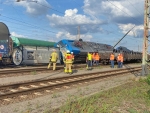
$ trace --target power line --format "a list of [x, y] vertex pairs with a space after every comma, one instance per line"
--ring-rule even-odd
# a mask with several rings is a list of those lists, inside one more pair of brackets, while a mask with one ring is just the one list
[[52, 8], [52, 7], [47, 6], [42, 4], [37, 1], [36, 3], [40, 5], [53, 10], [61, 14], [66, 14], [64, 13]]
[[[127, 13], [114, 4], [110, 1], [109, 0], [105, 0], [109, 2], [117, 8], [126, 14], [133, 18], [135, 19], [133, 20], [136, 20], [137, 22], [137, 19], [131, 16], [131, 15]], [[139, 22], [141, 23], [142, 22], [138, 21]]]
[[[40, 27], [27, 23], [23, 21], [18, 20], [10, 17], [5, 16], [1, 14], [0, 15], [1, 16], [15, 21], [20, 22], [33, 27], [40, 28]], [[42, 28], [40, 29], [53, 33], [57, 33], [53, 31], [52, 31]]]
[[129, 1], [131, 0], [127, 0], [129, 3], [130, 4], [134, 7], [137, 12], [141, 15], [140, 11]]

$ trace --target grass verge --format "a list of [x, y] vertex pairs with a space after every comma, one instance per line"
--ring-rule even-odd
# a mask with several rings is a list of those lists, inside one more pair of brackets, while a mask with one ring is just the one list
[[70, 100], [65, 103], [67, 104], [58, 109], [51, 111], [47, 111], [47, 113], [150, 113], [150, 86], [145, 80], [141, 80], [137, 82], [134, 82], [128, 83], [115, 88], [111, 89], [110, 90], [98, 93], [87, 98], [81, 99], [79, 99], [75, 101]]

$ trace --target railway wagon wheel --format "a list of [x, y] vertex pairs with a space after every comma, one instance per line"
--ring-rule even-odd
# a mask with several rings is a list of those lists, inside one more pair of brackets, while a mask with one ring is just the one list
[[23, 59], [22, 56], [23, 56], [22, 52], [20, 48], [15, 48], [13, 51], [12, 57], [14, 65], [15, 64], [16, 65], [20, 65]]

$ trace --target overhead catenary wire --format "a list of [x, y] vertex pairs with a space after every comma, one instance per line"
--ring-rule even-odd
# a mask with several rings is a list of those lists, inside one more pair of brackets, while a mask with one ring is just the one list
[[129, 14], [124, 11], [111, 2], [112, 1], [106, 0], [107, 1], [113, 5], [120, 10], [131, 17], [133, 19], [141, 23], [140, 21], [133, 17]]
[[142, 15], [139, 10], [140, 9], [138, 9], [134, 6], [130, 0], [127, 0], [129, 4], [131, 4], [140, 15]]
[[[48, 30], [44, 28], [42, 28], [38, 26], [36, 26], [32, 24], [22, 21], [21, 21], [17, 19], [12, 18], [4, 15], [0, 14], [0, 16], [10, 19], [11, 19], [24, 24], [27, 26], [27, 25], [34, 28], [40, 28], [41, 30], [53, 33], [57, 33], [56, 32]], [[15, 1], [4, 1], [9, 3], [10, 2], [11, 4]], [[14, 8], [12, 9], [15, 9], [13, 6], [13, 5], [10, 5]], [[3, 3], [4, 2], [0, 3], [3, 4]], [[21, 16], [18, 17], [21, 18]], [[23, 20], [22, 18], [21, 20]], [[15, 10], [15, 11], [16, 11], [17, 10]], [[18, 26], [18, 23], [17, 24]]]
[[39, 28], [46, 31], [53, 33], [57, 33], [53, 31], [52, 31], [42, 28], [39, 27], [32, 24], [27, 23], [23, 21], [16, 19], [10, 17], [0, 14], [0, 16], [13, 20], [18, 22], [23, 23], [30, 26], [31, 28], [31, 26], [34, 27]]
[[[35, 31], [36, 30], [40, 30], [38, 31], [42, 30], [37, 28], [39, 27], [36, 28], [33, 26], [27, 25], [23, 23], [19, 23], [15, 21], [16, 22], [9, 20], [11, 21], [3, 19], [0, 18], [0, 20], [8, 22], [12, 24], [23, 25], [24, 25], [31, 28], [35, 28]], [[25, 29], [21, 27], [17, 28], [20, 29], [27, 31], [30, 31], [30, 29]], [[49, 31], [43, 30], [43, 32], [47, 32]], [[51, 33], [51, 32], [50, 31], [50, 33]]]
[[141, 22], [129, 14], [125, 12], [125, 11], [121, 9], [110, 1], [111, 0], [105, 0], [107, 1], [120, 10], [129, 16], [133, 18], [131, 19], [133, 19], [141, 23]]

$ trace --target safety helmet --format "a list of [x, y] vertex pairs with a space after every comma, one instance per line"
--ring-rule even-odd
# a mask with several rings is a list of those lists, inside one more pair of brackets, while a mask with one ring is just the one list
[[67, 49], [67, 53], [70, 53], [69, 49], [68, 51]]
[[73, 54], [73, 52], [70, 53]]

